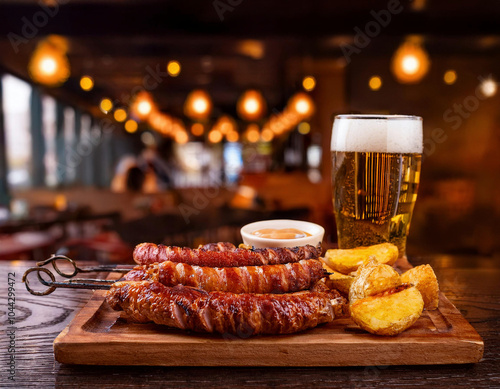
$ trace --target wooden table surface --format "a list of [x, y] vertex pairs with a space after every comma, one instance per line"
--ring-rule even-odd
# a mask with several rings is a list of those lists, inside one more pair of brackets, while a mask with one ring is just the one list
[[[28, 293], [21, 280], [24, 272], [32, 263], [15, 261], [0, 263], [2, 278], [0, 289], [2, 297], [2, 319], [1, 346], [2, 354], [0, 387], [35, 388], [126, 388], [130, 387], [153, 388], [173, 388], [298, 387], [341, 387], [345, 388], [378, 387], [384, 388], [415, 387], [462, 387], [467, 388], [500, 387], [500, 258], [494, 257], [436, 255], [432, 257], [409, 258], [413, 265], [428, 263], [433, 266], [440, 282], [441, 289], [457, 307], [483, 338], [485, 345], [484, 359], [476, 365], [388, 366], [329, 368], [212, 368], [80, 366], [62, 365], [54, 360], [52, 342], [90, 297], [92, 292], [83, 290], [58, 290], [49, 296], [37, 297]], [[12, 326], [6, 323], [8, 308], [6, 304], [9, 272], [15, 272], [15, 381], [8, 380], [9, 344]]]

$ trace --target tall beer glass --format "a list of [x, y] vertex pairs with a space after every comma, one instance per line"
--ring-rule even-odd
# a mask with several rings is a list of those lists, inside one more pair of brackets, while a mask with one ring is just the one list
[[406, 240], [409, 229], [419, 183], [423, 143], [422, 134], [422, 118], [415, 116], [391, 115], [338, 115], [334, 119], [331, 144], [332, 166], [333, 204], [337, 228], [339, 249], [351, 248], [387, 242], [395, 244], [398, 248], [400, 257], [406, 254]]

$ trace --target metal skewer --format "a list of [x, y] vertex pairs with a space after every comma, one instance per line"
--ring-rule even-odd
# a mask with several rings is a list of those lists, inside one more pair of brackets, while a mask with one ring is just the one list
[[[75, 261], [68, 257], [63, 255], [52, 255], [51, 257], [43, 261], [38, 262], [36, 267], [32, 267], [26, 270], [22, 279], [28, 291], [33, 295], [42, 296], [50, 294], [59, 287], [77, 289], [97, 289], [106, 290], [117, 280], [91, 279], [75, 278], [63, 281], [57, 281], [53, 273], [48, 268], [42, 267], [50, 263], [59, 276], [67, 278], [71, 278], [80, 273], [101, 272], [110, 272], [127, 273], [135, 266], [112, 265], [108, 265], [92, 267], [78, 267]], [[39, 282], [49, 288], [44, 291], [39, 292], [32, 289], [30, 285], [28, 275], [36, 271]], [[62, 260], [70, 263], [73, 267], [72, 272], [65, 272], [60, 269], [57, 264], [57, 260]], [[51, 280], [45, 279], [42, 275], [43, 273], [47, 274]]]

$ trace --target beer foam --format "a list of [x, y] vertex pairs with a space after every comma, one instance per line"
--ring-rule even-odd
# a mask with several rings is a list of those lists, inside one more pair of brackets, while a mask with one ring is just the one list
[[360, 115], [347, 116], [335, 118], [332, 131], [331, 148], [332, 151], [352, 152], [375, 152], [398, 153], [422, 153], [423, 149], [422, 130], [422, 121], [413, 117], [399, 116], [386, 116], [368, 115], [364, 117]]

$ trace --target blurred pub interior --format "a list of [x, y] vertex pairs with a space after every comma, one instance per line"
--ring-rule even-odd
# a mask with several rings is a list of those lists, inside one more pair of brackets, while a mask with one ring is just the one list
[[497, 90], [500, 77], [500, 2], [492, 0], [470, 1], [418, 0], [410, 1], [309, 1], [217, 0], [211, 1], [91, 0], [3, 0], [0, 4], [0, 61], [1, 83], [0, 146], [0, 259], [38, 259], [62, 249], [79, 259], [128, 262], [133, 245], [143, 241], [192, 246], [211, 241], [240, 241], [239, 228], [249, 222], [269, 218], [307, 219], [326, 227], [326, 244], [337, 242], [332, 209], [330, 175], [330, 136], [334, 115], [341, 113], [413, 114], [424, 117], [424, 156], [420, 187], [408, 244], [408, 254], [444, 253], [477, 254], [496, 258], [500, 250], [500, 94]]

